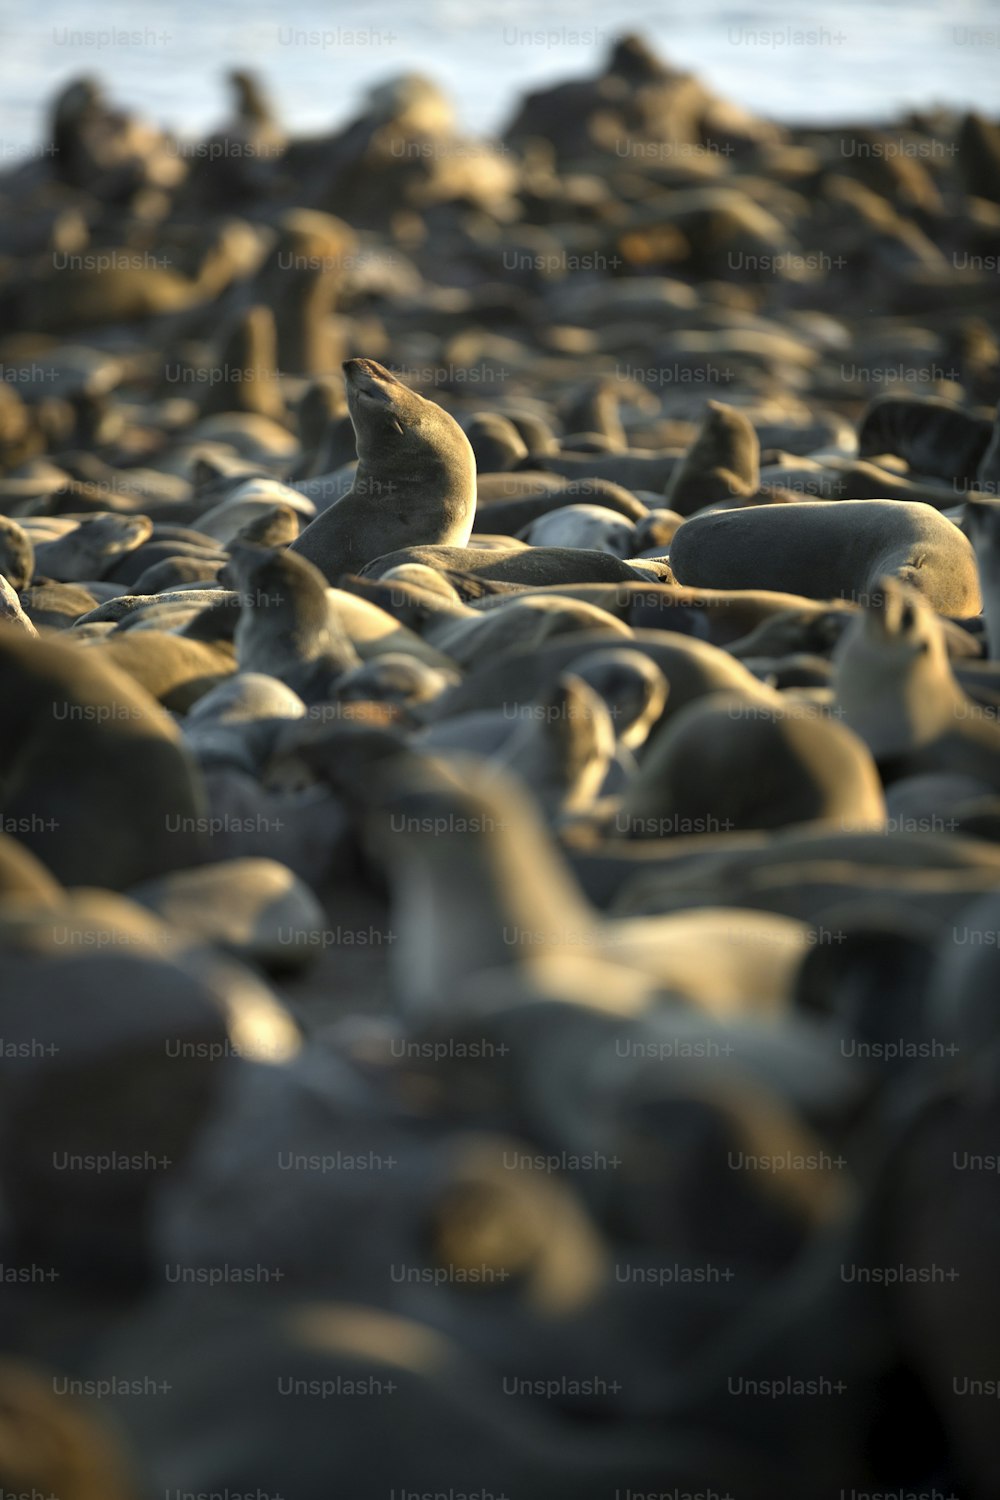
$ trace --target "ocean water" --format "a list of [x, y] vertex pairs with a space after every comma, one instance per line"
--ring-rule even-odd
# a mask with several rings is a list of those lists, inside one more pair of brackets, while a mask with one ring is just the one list
[[622, 30], [641, 30], [673, 62], [697, 72], [716, 90], [764, 114], [788, 120], [883, 119], [908, 106], [941, 103], [1000, 114], [1000, 7], [995, 0], [845, 0], [825, 8], [796, 0], [661, 0], [616, 0], [349, 0], [301, 0], [287, 5], [268, 0], [22, 0], [0, 0], [0, 150], [11, 156], [41, 143], [46, 102], [61, 82], [86, 72], [106, 80], [117, 100], [193, 137], [224, 119], [229, 104], [222, 73], [235, 64], [259, 70], [285, 122], [298, 131], [326, 130], [351, 116], [369, 84], [404, 71], [425, 71], [448, 89], [468, 130], [483, 134], [502, 125], [520, 91], [594, 70]]

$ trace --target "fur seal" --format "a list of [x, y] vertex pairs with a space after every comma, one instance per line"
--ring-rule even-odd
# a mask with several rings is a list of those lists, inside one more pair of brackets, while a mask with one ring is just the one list
[[283, 423], [287, 415], [278, 377], [277, 331], [270, 307], [255, 304], [243, 313], [222, 345], [216, 367], [221, 377], [210, 389], [202, 404], [202, 415], [236, 410], [259, 414]]
[[234, 547], [222, 581], [237, 585], [241, 608], [234, 639], [239, 670], [277, 676], [297, 690], [311, 672], [322, 667], [336, 676], [358, 664], [357, 653], [337, 626], [328, 604], [324, 577], [310, 561], [289, 550], [274, 550], [243, 544]]
[[[119, 889], [138, 880], [199, 862], [202, 845], [197, 831], [203, 810], [203, 794], [192, 762], [181, 747], [180, 734], [157, 703], [128, 676], [102, 661], [93, 648], [77, 649], [52, 640], [31, 640], [14, 630], [0, 630], [0, 685], [7, 708], [0, 752], [0, 776], [5, 824], [64, 883]], [[107, 787], [114, 786], [116, 817], [108, 821]]]
[[590, 504], [572, 504], [553, 510], [533, 521], [524, 530], [521, 538], [533, 546], [573, 547], [578, 549], [602, 551], [623, 559], [629, 557], [635, 549], [635, 526], [630, 520], [602, 506]]
[[[562, 955], [580, 953], [646, 974], [694, 1007], [716, 1017], [778, 1014], [805, 947], [806, 931], [797, 922], [756, 921], [760, 914], [723, 908], [645, 922], [607, 923], [584, 899], [518, 783], [495, 768], [466, 760], [391, 766], [382, 802], [382, 848], [392, 892], [392, 920], [400, 938], [390, 956], [397, 994], [408, 1012], [436, 1014], [459, 1002], [465, 985], [475, 973], [501, 965], [543, 970]], [[450, 917], [448, 935], [439, 925]], [[456, 927], [455, 910], [464, 914]]]
[[649, 658], [665, 676], [671, 690], [663, 713], [666, 718], [686, 704], [713, 691], [731, 691], [754, 697], [762, 690], [756, 679], [729, 654], [696, 639], [666, 631], [637, 630], [626, 639], [602, 630], [578, 632], [543, 643], [533, 650], [512, 652], [495, 661], [484, 663], [461, 683], [430, 704], [425, 712], [428, 722], [482, 709], [501, 709], [534, 702], [563, 671], [572, 670], [592, 651], [626, 646]]
[[236, 668], [232, 647], [223, 641], [208, 642], [189, 639], [152, 626], [148, 629], [120, 631], [81, 643], [81, 649], [128, 675], [157, 701], [172, 712], [183, 714], [203, 694], [233, 673]]
[[604, 845], [600, 850], [571, 849], [573, 868], [592, 901], [623, 915], [657, 913], [725, 902], [797, 916], [808, 921], [820, 920], [834, 904], [877, 897], [917, 912], [934, 933], [958, 916], [966, 904], [997, 884], [997, 855], [985, 841], [938, 832], [841, 831], [792, 826], [777, 833], [718, 834]]
[[170, 556], [148, 566], [129, 586], [136, 595], [155, 596], [162, 592], [176, 589], [182, 585], [201, 585], [215, 581], [226, 564], [223, 558], [211, 560], [192, 556]]
[[858, 452], [861, 459], [891, 455], [903, 459], [912, 471], [956, 484], [973, 482], [990, 440], [992, 423], [938, 397], [886, 396], [874, 400], [863, 413], [858, 430]]
[[886, 817], [881, 787], [872, 755], [859, 737], [834, 720], [785, 702], [780, 694], [761, 691], [755, 701], [742, 697], [714, 695], [688, 706], [656, 738], [622, 798], [615, 820], [615, 830], [633, 838], [661, 837], [672, 832], [726, 832], [824, 822], [840, 828], [880, 827]]
[[475, 455], [478, 471], [486, 473], [502, 471], [510, 468], [528, 456], [528, 448], [514, 423], [502, 413], [486, 411], [474, 413], [466, 424], [465, 430]]
[[[949, 1473], [959, 1472], [965, 1492], [974, 1500], [987, 1500], [994, 1488], [1000, 1450], [991, 1399], [996, 1355], [992, 1334], [999, 1310], [993, 1268], [1000, 1246], [992, 1212], [995, 1126], [998, 1092], [995, 1045], [982, 1047], [969, 1033], [955, 1055], [954, 1075], [914, 1093], [910, 1109], [899, 1120], [872, 1186], [872, 1259], [885, 1266], [947, 1268], [947, 1280], [928, 1285], [922, 1277], [905, 1276], [885, 1288], [888, 1316], [899, 1331], [899, 1354], [919, 1388], [925, 1390], [939, 1449], [944, 1448]], [[964, 989], [970, 979], [974, 990], [995, 966], [988, 961], [965, 971], [950, 965], [934, 976]], [[935, 1015], [934, 1037], [940, 1044], [950, 996], [943, 993], [944, 1009]], [[993, 943], [995, 915], [987, 930]]]
[[[67, 895], [56, 909], [31, 910], [21, 905], [4, 911], [2, 940], [11, 993], [5, 1016], [5, 1036], [23, 1043], [4, 1060], [4, 1127], [0, 1161], [5, 1206], [19, 1243], [31, 1246], [59, 1271], [59, 1290], [99, 1304], [106, 1319], [111, 1306], [156, 1282], [150, 1255], [150, 1208], [167, 1175], [181, 1169], [210, 1113], [221, 1101], [227, 1077], [251, 1060], [285, 1062], [298, 1048], [298, 1034], [289, 1015], [251, 971], [196, 944], [136, 904], [104, 890]], [[105, 1166], [101, 1171], [65, 1169], [62, 1154], [89, 1151]], [[43, 1035], [50, 1045], [43, 1053], [24, 1047], [23, 1039]], [[115, 1159], [125, 1129], [136, 1156]], [[52, 1206], [61, 1200], [70, 1211], [63, 1217]]]
[[270, 478], [253, 477], [248, 479], [240, 478], [223, 499], [200, 514], [193, 524], [200, 533], [226, 547], [248, 525], [260, 520], [263, 515], [270, 516], [277, 505], [292, 510], [303, 527], [316, 516], [316, 508], [312, 501], [297, 490]]
[[1000, 490], [1000, 404], [999, 402], [988, 445], [977, 469], [977, 482], [986, 493], [996, 496]]
[[482, 531], [503, 532], [515, 535], [540, 517], [565, 506], [586, 503], [602, 507], [638, 524], [648, 516], [646, 506], [629, 491], [609, 481], [596, 479], [557, 484], [555, 488], [540, 488], [534, 493], [526, 493], [508, 498], [488, 498], [486, 483], [481, 475], [478, 485], [477, 511], [472, 534]]
[[576, 600], [513, 596], [498, 609], [482, 613], [469, 609], [458, 615], [443, 613], [422, 631], [423, 638], [463, 669], [471, 669], [483, 663], [494, 662], [512, 651], [536, 649], [546, 641], [580, 632], [600, 630], [628, 638], [628, 628], [612, 616], [594, 606]]
[[74, 523], [68, 521], [50, 541], [42, 531], [35, 541], [35, 569], [40, 576], [67, 583], [99, 580], [114, 569], [122, 559], [141, 547], [153, 533], [153, 522], [149, 517], [141, 515], [124, 516], [108, 513], [86, 518]]
[[412, 391], [387, 370], [372, 360], [355, 359], [344, 362], [349, 409], [357, 440], [359, 463], [350, 492], [310, 524], [292, 544], [293, 550], [318, 567], [331, 583], [382, 556], [415, 545], [465, 547], [469, 540], [476, 503], [475, 458], [470, 443], [455, 420], [439, 406]]
[[194, 940], [208, 943], [266, 971], [279, 973], [308, 966], [320, 956], [315, 944], [324, 927], [324, 913], [312, 892], [285, 866], [272, 859], [219, 860], [192, 870], [172, 872], [130, 888], [129, 897], [154, 913], [175, 930]]
[[507, 652], [539, 646], [544, 640], [574, 631], [603, 629], [626, 636], [629, 628], [609, 612], [569, 594], [562, 595], [517, 590], [495, 596], [496, 608], [479, 611], [462, 602], [447, 580], [432, 569], [415, 565], [393, 570], [380, 580], [349, 579], [350, 593], [400, 622], [400, 626], [419, 634], [398, 649], [433, 649], [465, 670]]
[[611, 715], [618, 744], [629, 751], [637, 751], [643, 746], [661, 718], [668, 698], [669, 686], [663, 673], [653, 660], [624, 646], [593, 651], [579, 658], [573, 665], [574, 675], [591, 686], [605, 702]]
[[170, 539], [157, 540], [155, 536], [125, 555], [111, 567], [106, 576], [106, 581], [127, 587], [130, 592], [141, 592], [136, 586], [140, 578], [161, 563], [177, 563], [181, 558], [204, 566], [225, 562], [226, 554], [222, 548], [209, 542], [195, 543]]
[[874, 501], [805, 502], [717, 512], [694, 516], [677, 529], [670, 550], [670, 564], [678, 583], [711, 588], [782, 590], [821, 599], [846, 598], [862, 603], [880, 590], [880, 579], [888, 575], [911, 583], [936, 610], [954, 617], [977, 615], [982, 605], [975, 557], [968, 541], [955, 525], [924, 503]]
[[759, 460], [760, 446], [756, 431], [748, 418], [739, 409], [709, 400], [704, 420], [694, 443], [670, 475], [664, 493], [664, 507], [686, 517], [709, 504], [750, 496], [757, 490], [760, 480]]
[[299, 696], [273, 676], [241, 671], [227, 678], [197, 700], [187, 714], [183, 727], [185, 741], [201, 766], [233, 765], [252, 775], [264, 765], [281, 731], [287, 722], [305, 716], [306, 708]]
[[380, 702], [409, 706], [430, 701], [459, 680], [459, 674], [444, 668], [433, 667], [402, 650], [373, 657], [359, 667], [344, 674], [336, 686], [338, 702]]
[[69, 330], [87, 329], [107, 323], [129, 323], [186, 311], [217, 297], [234, 279], [251, 271], [259, 255], [258, 241], [250, 226], [237, 220], [224, 224], [206, 246], [201, 261], [193, 277], [156, 261], [121, 246], [91, 260], [91, 264], [50, 267], [47, 273], [25, 279], [22, 285], [5, 291], [5, 302], [14, 327], [63, 335]]
[[545, 697], [518, 721], [508, 739], [493, 755], [490, 763], [515, 774], [527, 786], [547, 821], [555, 822], [565, 816], [588, 810], [602, 787], [615, 753], [615, 728], [608, 708], [598, 693], [579, 677], [565, 673]]
[[834, 691], [845, 723], [866, 741], [878, 761], [895, 775], [944, 770], [970, 776], [1000, 790], [1000, 725], [965, 693], [952, 672], [942, 627], [923, 597], [888, 577], [847, 629], [835, 653]]
[[47, 580], [39, 580], [23, 591], [20, 598], [21, 605], [34, 626], [58, 630], [68, 630], [78, 619], [94, 611], [103, 600], [103, 595], [100, 599], [90, 589], [78, 584], [64, 584]]
[[392, 613], [353, 591], [327, 588], [326, 597], [332, 623], [348, 641], [362, 662], [388, 654], [402, 652], [427, 666], [448, 671], [454, 667], [451, 658], [433, 643], [407, 627]]
[[[790, 654], [796, 651], [823, 651], [840, 637], [834, 622], [847, 619], [854, 606], [845, 601], [831, 606], [794, 594], [760, 590], [723, 590], [682, 587], [658, 581], [636, 582], [563, 584], [523, 591], [528, 597], [575, 598], [613, 614], [634, 628], [675, 630], [732, 649], [760, 630], [761, 654]], [[478, 612], [488, 612], [502, 605], [502, 597], [477, 600], [472, 607]], [[690, 619], [690, 628], [679, 622]]]
[[330, 377], [321, 377], [311, 383], [295, 408], [300, 448], [300, 456], [292, 476], [294, 482], [326, 474], [357, 459], [353, 428], [345, 407], [345, 399], [341, 383]]
[[498, 550], [484, 547], [416, 546], [382, 556], [361, 570], [361, 577], [378, 578], [400, 566], [414, 563], [472, 574], [484, 579], [544, 587], [553, 583], [613, 582], [650, 578], [657, 580], [663, 576], [663, 566], [654, 562], [639, 567], [604, 552], [566, 547], [532, 547], [516, 544]]

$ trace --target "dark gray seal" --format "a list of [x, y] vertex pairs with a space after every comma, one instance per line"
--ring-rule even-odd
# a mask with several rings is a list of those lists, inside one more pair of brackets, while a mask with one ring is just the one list
[[872, 500], [868, 501], [808, 502], [716, 512], [691, 518], [675, 533], [670, 552], [670, 564], [678, 583], [700, 587], [787, 591], [815, 598], [847, 598], [863, 603], [881, 590], [879, 580], [887, 575], [908, 582], [939, 612], [962, 618], [978, 614], [982, 604], [975, 558], [969, 542], [953, 523], [923, 503]]

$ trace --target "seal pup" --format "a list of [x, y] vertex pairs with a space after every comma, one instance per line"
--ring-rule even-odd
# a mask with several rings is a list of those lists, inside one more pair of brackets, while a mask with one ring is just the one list
[[359, 462], [351, 490], [307, 527], [292, 545], [293, 550], [315, 565], [332, 583], [378, 558], [413, 545], [467, 546], [476, 505], [476, 467], [472, 447], [456, 421], [438, 405], [416, 394], [382, 366], [368, 359], [351, 359], [344, 363], [349, 411], [356, 435]]
[[1000, 724], [964, 693], [952, 670], [943, 631], [925, 599], [893, 578], [886, 578], [851, 624], [834, 653], [834, 692], [844, 722], [867, 743], [878, 762], [894, 777], [942, 770], [969, 776], [1000, 790]]
[[359, 665], [359, 658], [350, 642], [338, 628], [329, 608], [324, 577], [307, 559], [289, 550], [264, 549], [246, 543], [232, 546], [231, 559], [222, 575], [224, 584], [237, 586], [241, 608], [233, 639], [240, 672], [262, 673], [279, 678], [298, 691], [306, 679], [320, 668], [336, 676]]
[[664, 507], [685, 517], [709, 504], [751, 496], [758, 489], [760, 481], [760, 445], [754, 426], [740, 410], [717, 401], [709, 401], [704, 419], [694, 442], [669, 477], [664, 493]]
[[542, 701], [520, 719], [508, 740], [491, 756], [491, 763], [517, 775], [528, 787], [548, 822], [555, 822], [568, 815], [589, 810], [602, 787], [615, 754], [616, 739], [613, 721], [603, 698], [581, 678], [565, 673]]
[[670, 548], [670, 565], [679, 584], [710, 588], [777, 590], [823, 599], [846, 598], [863, 603], [880, 589], [880, 579], [887, 575], [909, 582], [938, 612], [960, 618], [978, 614], [982, 605], [976, 560], [969, 542], [953, 523], [924, 503], [867, 500], [863, 501], [805, 502], [708, 513], [690, 518], [677, 530]]

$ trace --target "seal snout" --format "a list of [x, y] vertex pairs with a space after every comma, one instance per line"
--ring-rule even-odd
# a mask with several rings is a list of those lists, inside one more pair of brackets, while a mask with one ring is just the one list
[[393, 374], [373, 360], [361, 358], [355, 358], [343, 362], [342, 366], [348, 388], [367, 396], [386, 401], [392, 400], [392, 389], [401, 384]]
[[889, 637], [904, 637], [913, 633], [918, 623], [918, 613], [909, 590], [895, 578], [887, 576], [879, 580], [878, 585], [866, 601], [866, 618], [879, 628], [883, 634]]

